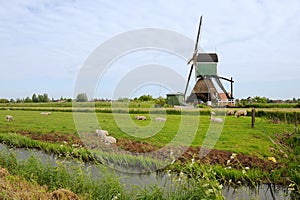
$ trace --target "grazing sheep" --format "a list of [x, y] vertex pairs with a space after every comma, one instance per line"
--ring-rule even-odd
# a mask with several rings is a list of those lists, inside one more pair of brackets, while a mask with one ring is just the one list
[[247, 116], [247, 111], [245, 110], [240, 110], [236, 112], [235, 115], [237, 117], [243, 116]]
[[39, 114], [44, 115], [51, 115], [51, 112], [42, 112]]
[[105, 144], [112, 144], [118, 142], [115, 140], [117, 139], [111, 136], [105, 136], [104, 140]]
[[155, 120], [157, 121], [164, 122], [166, 121], [166, 118], [158, 117], [157, 116]]
[[9, 122], [14, 120], [13, 117], [14, 116], [8, 115], [5, 117], [7, 118], [5, 119]]
[[109, 134], [107, 130], [102, 130], [96, 129], [96, 132], [97, 136], [101, 138], [104, 142], [104, 143], [109, 145], [110, 144], [116, 143], [117, 141], [115, 140], [117, 139], [111, 136], [108, 136]]
[[211, 115], [210, 121], [213, 122], [222, 123], [223, 121], [223, 119], [221, 118], [215, 118]]
[[230, 116], [228, 115], [234, 115], [235, 111], [233, 110], [228, 110], [226, 114], [226, 115]]
[[104, 138], [109, 135], [108, 131], [106, 130], [101, 130], [97, 129], [96, 132], [97, 136], [103, 138]]
[[136, 116], [135, 118], [138, 120], [145, 120], [148, 119], [144, 116]]

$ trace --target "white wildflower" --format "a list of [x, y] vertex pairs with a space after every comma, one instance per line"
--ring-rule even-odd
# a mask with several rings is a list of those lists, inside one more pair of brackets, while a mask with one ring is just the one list
[[230, 164], [230, 160], [227, 160], [227, 165]]
[[192, 164], [194, 164], [195, 160], [193, 157], [191, 161], [192, 161]]
[[221, 183], [218, 187], [219, 189], [223, 189], [223, 185]]
[[243, 169], [242, 172], [244, 175], [246, 172], [246, 170]]
[[173, 160], [172, 159], [171, 164], [174, 164], [175, 160]]
[[245, 167], [245, 170], [249, 170], [250, 168], [249, 167]]
[[237, 155], [236, 153], [232, 153], [232, 156], [231, 154], [230, 159], [234, 159]]

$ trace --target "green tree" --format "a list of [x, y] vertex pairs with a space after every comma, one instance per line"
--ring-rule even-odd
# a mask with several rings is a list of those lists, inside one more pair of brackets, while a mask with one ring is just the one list
[[[25, 103], [29, 103], [33, 102], [32, 99], [31, 99], [28, 97], [26, 97], [24, 101]], [[37, 102], [37, 101], [36, 100], [36, 102]]]
[[79, 102], [87, 102], [88, 100], [87, 94], [85, 93], [79, 93], [76, 98], [76, 101]]
[[50, 100], [48, 96], [48, 94], [44, 93], [43, 96], [43, 102], [49, 102]]
[[138, 100], [141, 101], [152, 101], [153, 99], [154, 98], [150, 95], [144, 95], [140, 96]]
[[160, 98], [159, 96], [156, 100], [155, 98], [155, 106], [159, 107], [163, 107], [166, 103], [166, 99], [164, 99], [164, 98], [160, 96]]
[[0, 103], [8, 103], [10, 101], [8, 99], [2, 98], [0, 99]]
[[267, 103], [267, 98], [265, 97], [261, 97], [257, 96], [253, 98], [255, 102], [260, 103]]
[[31, 100], [33, 101], [31, 102], [38, 102], [39, 101], [37, 95], [34, 93], [32, 96]]

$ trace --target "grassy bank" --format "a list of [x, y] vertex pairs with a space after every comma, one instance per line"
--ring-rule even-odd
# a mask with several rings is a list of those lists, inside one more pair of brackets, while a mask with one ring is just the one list
[[94, 177], [92, 172], [88, 169], [84, 168], [82, 163], [78, 162], [78, 165], [70, 165], [65, 161], [58, 161], [56, 166], [42, 162], [38, 159], [34, 157], [22, 161], [18, 161], [15, 156], [8, 152], [2, 151], [0, 153], [0, 166], [5, 167], [11, 174], [24, 177], [26, 180], [41, 185], [47, 185], [47, 190], [51, 191], [60, 188], [67, 188], [81, 196], [82, 199], [140, 199], [200, 199], [204, 198], [209, 199], [223, 199], [222, 192], [222, 186], [215, 178], [211, 170], [208, 171], [204, 168], [198, 168], [197, 171], [201, 171], [203, 175], [187, 180], [187, 178], [191, 175], [182, 173], [178, 175], [170, 177], [171, 184], [167, 187], [163, 185], [154, 184], [147, 187], [139, 187], [133, 183], [128, 185], [123, 185], [120, 176], [102, 166], [98, 166], [98, 170], [102, 176], [98, 178]]

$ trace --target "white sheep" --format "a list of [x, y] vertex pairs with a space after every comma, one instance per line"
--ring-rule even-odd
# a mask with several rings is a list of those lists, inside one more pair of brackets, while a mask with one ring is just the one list
[[136, 116], [135, 118], [138, 120], [145, 120], [148, 119], [144, 116]]
[[234, 115], [235, 111], [233, 110], [228, 110], [226, 114], [227, 115]]
[[51, 115], [51, 112], [42, 112], [39, 114], [44, 115]]
[[102, 130], [96, 129], [96, 133], [98, 137], [104, 138], [109, 135], [108, 131], [106, 130]]
[[235, 114], [236, 117], [245, 116], [247, 116], [247, 111], [245, 110], [238, 110]]
[[166, 121], [166, 118], [158, 117], [157, 116], [155, 120], [157, 121], [164, 122]]
[[105, 144], [112, 144], [118, 142], [115, 140], [117, 139], [111, 136], [105, 136], [104, 140]]
[[221, 118], [214, 118], [211, 114], [210, 121], [213, 122], [222, 123], [223, 121], [223, 119]]
[[14, 116], [8, 115], [5, 117], [7, 118], [5, 119], [9, 122], [14, 120], [13, 117]]

